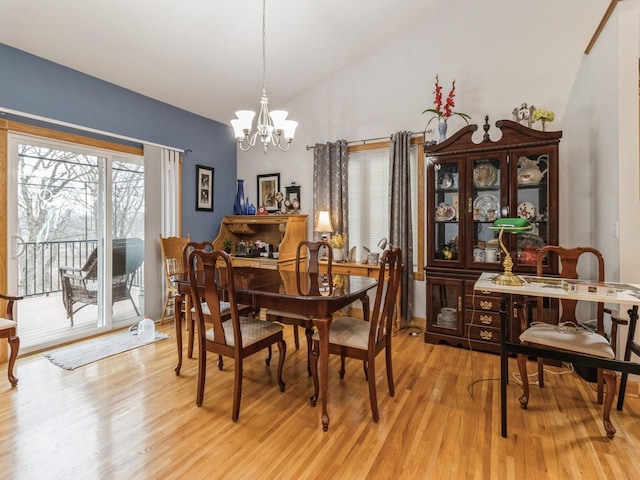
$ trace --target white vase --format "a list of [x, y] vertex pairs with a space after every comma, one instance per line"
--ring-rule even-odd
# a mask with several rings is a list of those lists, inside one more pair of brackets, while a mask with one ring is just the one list
[[340, 262], [344, 260], [344, 249], [342, 248], [332, 248], [332, 254], [334, 263], [335, 262]]

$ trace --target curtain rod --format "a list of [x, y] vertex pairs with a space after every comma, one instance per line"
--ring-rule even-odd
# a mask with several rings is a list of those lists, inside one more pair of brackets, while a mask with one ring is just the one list
[[178, 148], [159, 144], [135, 138], [95, 129], [53, 119], [10, 109], [4, 107], [0, 107], [0, 114], [7, 114], [19, 116], [56, 125], [62, 126], [79, 130], [128, 141], [173, 150], [181, 153], [189, 152], [192, 150]]
[[[347, 143], [350, 147], [356, 144], [360, 144], [364, 145], [368, 143], [374, 143], [382, 141], [387, 141], [391, 140], [392, 136], [382, 137], [370, 139], [357, 140], [348, 142]], [[420, 132], [418, 133], [414, 133], [410, 136], [415, 137], [421, 135], [425, 132]], [[310, 145], [306, 145], [306, 150], [314, 149], [315, 147]]]

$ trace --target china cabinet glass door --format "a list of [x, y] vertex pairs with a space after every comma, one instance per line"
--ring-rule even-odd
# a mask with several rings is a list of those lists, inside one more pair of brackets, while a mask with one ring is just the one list
[[501, 251], [496, 232], [491, 228], [495, 220], [508, 215], [509, 210], [505, 203], [506, 196], [502, 193], [508, 190], [508, 176], [504, 173], [507, 166], [504, 154], [495, 154], [469, 157], [472, 170], [470, 181], [472, 194], [470, 198], [471, 206], [471, 216], [469, 237], [471, 241], [470, 246], [469, 264], [476, 268], [485, 268], [498, 265], [501, 260]]
[[461, 264], [465, 260], [461, 250], [460, 237], [460, 226], [464, 218], [464, 212], [461, 208], [460, 199], [464, 197], [464, 180], [462, 167], [462, 162], [453, 159], [434, 164], [431, 177], [433, 184], [433, 196], [427, 202], [433, 213], [433, 223], [429, 226], [431, 231], [430, 252], [431, 259], [437, 263], [443, 262], [448, 265]]
[[535, 149], [533, 150], [514, 151], [511, 157], [515, 178], [512, 183], [516, 188], [513, 202], [514, 216], [528, 219], [531, 224], [532, 228], [529, 232], [518, 234], [510, 243], [516, 247], [516, 251], [512, 255], [515, 265], [535, 267], [538, 249], [551, 243], [554, 235], [550, 228], [549, 217], [549, 210], [552, 200], [553, 191], [549, 187], [549, 178], [550, 164], [553, 160], [553, 156], [547, 149]]

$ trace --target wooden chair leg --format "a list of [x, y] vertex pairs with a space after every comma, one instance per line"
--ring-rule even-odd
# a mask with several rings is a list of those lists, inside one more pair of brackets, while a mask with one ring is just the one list
[[171, 293], [167, 292], [165, 299], [161, 317], [161, 323], [160, 323], [162, 326], [165, 317], [169, 302], [170, 298], [170, 294]]
[[293, 325], [294, 343], [296, 350], [299, 350], [299, 336], [298, 327], [297, 325]]
[[307, 342], [307, 364], [308, 376], [311, 376], [311, 355], [313, 339], [312, 339], [314, 331], [313, 328], [305, 328], [305, 334]]
[[234, 385], [233, 407], [232, 416], [232, 421], [236, 423], [239, 417], [241, 396], [242, 392], [243, 361], [242, 358], [236, 360], [235, 364]]
[[313, 345], [313, 349], [311, 353], [311, 370], [314, 387], [314, 392], [310, 399], [310, 405], [315, 408], [319, 393], [318, 365], [319, 351], [319, 342], [314, 341]]
[[271, 344], [268, 348], [268, 355], [266, 359], [265, 360], [266, 365], [269, 366], [272, 358], [272, 347]]
[[379, 414], [377, 400], [377, 396], [375, 380], [375, 359], [371, 358], [367, 363], [368, 367], [368, 383], [370, 399], [373, 421], [378, 424], [379, 421]]
[[543, 358], [539, 358], [537, 359], [538, 371], [538, 384], [540, 388], [544, 388], [544, 360]]
[[282, 338], [278, 343], [279, 352], [278, 375], [278, 382], [281, 392], [284, 392], [286, 384], [283, 380], [282, 373], [286, 355], [286, 343]]
[[339, 371], [339, 375], [340, 379], [344, 379], [345, 371], [345, 355], [343, 354], [342, 353], [340, 357], [341, 362], [341, 366]]
[[604, 396], [604, 379], [603, 370], [599, 368], [597, 370], [597, 400], [598, 404], [602, 405], [603, 404]]
[[11, 348], [10, 358], [9, 356], [7, 371], [10, 384], [14, 387], [18, 384], [18, 378], [14, 376], [13, 371], [14, 366], [16, 361], [19, 349], [20, 341], [19, 337], [15, 335], [15, 331], [10, 334], [8, 341]]
[[387, 377], [390, 397], [394, 397], [395, 392], [392, 363], [392, 358], [391, 345], [387, 345], [385, 348], [386, 352], [385, 351], [386, 357], [386, 363]]
[[604, 370], [603, 373], [604, 382], [606, 383], [606, 391], [603, 410], [603, 421], [605, 430], [608, 438], [613, 439], [616, 432], [616, 430], [610, 420], [610, 415], [616, 390], [616, 373], [610, 370]]
[[519, 400], [522, 409], [526, 409], [528, 404], [529, 396], [529, 384], [526, 364], [527, 360], [526, 356], [518, 353], [517, 357], [517, 361], [521, 378], [522, 383], [523, 393]]
[[198, 361], [199, 364], [198, 369], [197, 392], [196, 404], [199, 408], [203, 402], [204, 391], [206, 372], [206, 351], [204, 345], [200, 345], [200, 351]]

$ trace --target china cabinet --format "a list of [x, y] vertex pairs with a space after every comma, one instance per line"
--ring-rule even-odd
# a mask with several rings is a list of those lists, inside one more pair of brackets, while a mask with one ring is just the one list
[[[509, 120], [499, 120], [495, 125], [498, 131], [491, 129], [487, 116], [483, 126], [484, 134], [477, 133], [478, 125], [468, 125], [443, 142], [435, 145], [426, 144], [424, 149], [427, 162], [426, 225], [427, 250], [426, 281], [427, 322], [424, 341], [434, 343], [443, 342], [482, 350], [499, 351], [499, 300], [490, 294], [474, 293], [473, 286], [482, 271], [503, 271], [502, 256], [496, 233], [490, 228], [496, 219], [502, 217], [525, 217], [533, 227], [528, 233], [504, 234], [503, 240], [513, 259], [515, 273], [534, 273], [537, 250], [545, 244], [558, 244], [558, 147], [562, 132], [545, 132], [533, 129]], [[552, 258], [545, 267], [546, 274], [557, 273], [557, 265]], [[475, 136], [482, 137], [478, 144], [473, 140]], [[510, 328], [516, 336], [519, 329]]]

